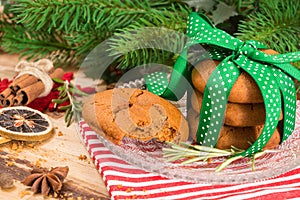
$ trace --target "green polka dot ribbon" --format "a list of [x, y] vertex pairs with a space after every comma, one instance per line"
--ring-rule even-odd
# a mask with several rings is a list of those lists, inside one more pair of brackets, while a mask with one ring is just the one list
[[200, 113], [197, 135], [197, 142], [207, 146], [215, 146], [221, 130], [229, 94], [234, 84], [242, 71], [248, 73], [254, 80], [257, 84], [263, 97], [266, 113], [265, 123], [262, 132], [255, 142], [246, 150], [240, 155], [245, 156], [250, 156], [262, 150], [269, 140], [277, 127], [281, 111], [283, 109], [283, 134], [282, 141], [286, 140], [292, 133], [295, 125], [296, 107], [296, 90], [294, 84], [293, 78], [300, 80], [300, 71], [289, 63], [300, 60], [300, 52], [295, 52], [283, 54], [269, 55], [257, 50], [268, 48], [263, 44], [255, 40], [243, 41], [238, 39], [215, 27], [206, 16], [195, 13], [191, 13], [188, 20], [187, 35], [189, 39], [184, 49], [176, 61], [169, 82], [165, 73], [159, 72], [152, 74], [145, 75], [145, 79], [147, 87], [153, 93], [170, 100], [180, 100], [187, 90], [185, 82], [189, 78], [191, 71], [187, 65], [187, 53], [190, 46], [198, 44], [209, 46], [211, 59], [220, 61], [220, 63], [212, 73], [207, 81], [203, 96], [203, 100]]

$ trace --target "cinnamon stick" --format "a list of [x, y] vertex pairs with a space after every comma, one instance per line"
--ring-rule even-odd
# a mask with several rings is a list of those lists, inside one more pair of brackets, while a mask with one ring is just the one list
[[[40, 80], [36, 77], [32, 75], [28, 74], [25, 74], [21, 76], [15, 81], [13, 82], [11, 88], [12, 90], [17, 91], [22, 88], [24, 88], [39, 81]], [[64, 73], [64, 70], [61, 68], [56, 68], [49, 76], [52, 78], [62, 78]], [[21, 80], [17, 81], [19, 79]]]
[[20, 76], [15, 79], [11, 85], [16, 84], [17, 84], [22, 81], [28, 79], [28, 77], [31, 75], [27, 74], [23, 74], [25, 75]]
[[0, 100], [4, 100], [5, 99], [12, 94], [15, 94], [15, 92], [9, 87], [7, 88], [3, 91], [2, 92], [0, 95]]
[[13, 104], [13, 99], [15, 96], [16, 95], [12, 94], [10, 95], [6, 98], [1, 101], [3, 107], [6, 107], [14, 105]]
[[15, 98], [14, 96], [13, 103], [15, 105], [26, 105], [28, 104], [38, 97], [44, 90], [44, 85], [42, 81], [39, 81], [26, 87], [17, 91]]
[[0, 95], [0, 100], [6, 99], [9, 95], [14, 94], [14, 96], [16, 92], [14, 91], [16, 91], [13, 87], [13, 85], [15, 85], [29, 78], [30, 75], [29, 74], [25, 74], [17, 78], [3, 91], [2, 92]]
[[[38, 80], [38, 81], [30, 85], [25, 87], [18, 90], [14, 99], [13, 102], [14, 105], [26, 105], [30, 103], [40, 95], [44, 90], [44, 84], [42, 81]], [[64, 73], [64, 70], [60, 68], [56, 68], [50, 75], [51, 78], [62, 78]]]
[[[13, 81], [13, 83], [0, 94], [0, 102], [4, 107], [8, 106], [17, 105], [26, 105], [28, 104], [38, 97], [43, 92], [45, 87], [43, 82], [36, 77], [32, 75], [28, 74], [24, 74]], [[57, 68], [53, 70], [52, 70], [50, 75], [48, 75], [52, 78], [57, 78], [61, 79], [63, 77], [64, 71], [62, 68]]]
[[17, 91], [22, 88], [24, 88], [37, 82], [38, 82], [39, 79], [36, 77], [32, 75], [28, 74], [26, 74], [22, 75], [28, 78], [23, 78], [19, 81], [16, 83], [13, 82], [12, 86], [11, 87], [12, 90]]
[[22, 93], [17, 95], [16, 95], [13, 100], [13, 105], [22, 105], [23, 98], [24, 98]]

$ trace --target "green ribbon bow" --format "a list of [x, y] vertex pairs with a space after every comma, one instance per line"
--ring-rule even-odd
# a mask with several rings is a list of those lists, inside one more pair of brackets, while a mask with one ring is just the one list
[[191, 13], [188, 20], [187, 33], [189, 40], [175, 63], [169, 83], [165, 73], [159, 72], [145, 75], [145, 79], [148, 90], [164, 98], [171, 100], [179, 100], [185, 94], [187, 90], [185, 82], [189, 77], [191, 71], [187, 66], [187, 58], [188, 48], [196, 44], [202, 44], [209, 45], [212, 59], [221, 61], [208, 79], [204, 92], [202, 105], [200, 113], [197, 135], [197, 141], [206, 146], [215, 146], [221, 129], [229, 94], [234, 84], [242, 71], [248, 73], [255, 81], [259, 87], [262, 94], [266, 111], [266, 117], [264, 127], [258, 139], [246, 150], [240, 155], [245, 156], [250, 156], [262, 150], [269, 140], [276, 129], [281, 110], [283, 108], [284, 117], [283, 134], [282, 141], [286, 140], [292, 133], [295, 125], [296, 107], [296, 91], [292, 77], [300, 80], [300, 71], [289, 63], [300, 60], [300, 52], [295, 52], [283, 54], [269, 55], [257, 50], [268, 47], [257, 41], [242, 41], [215, 27], [206, 16], [195, 13]]

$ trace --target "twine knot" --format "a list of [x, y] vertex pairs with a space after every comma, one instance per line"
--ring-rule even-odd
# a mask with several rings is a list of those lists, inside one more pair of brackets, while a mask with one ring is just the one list
[[54, 69], [53, 64], [53, 63], [51, 60], [47, 59], [41, 59], [40, 61], [34, 62], [20, 61], [15, 67], [15, 71], [19, 72], [19, 73], [16, 78], [17, 78], [25, 74], [29, 74], [34, 76], [40, 80], [44, 85], [44, 91], [37, 97], [43, 97], [48, 95], [51, 91], [53, 86], [53, 82], [50, 76], [49, 77], [49, 72]]

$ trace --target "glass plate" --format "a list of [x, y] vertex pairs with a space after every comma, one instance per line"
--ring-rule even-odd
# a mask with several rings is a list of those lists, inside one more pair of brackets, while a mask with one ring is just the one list
[[[162, 149], [165, 145], [164, 143], [160, 143], [153, 140], [145, 142], [124, 137], [120, 145], [116, 145], [105, 138], [98, 136], [100, 141], [111, 151], [118, 156], [129, 163], [147, 171], [155, 173], [168, 178], [181, 180], [189, 182], [200, 183], [211, 183], [218, 184], [225, 183], [229, 184], [250, 182], [263, 180], [277, 176], [292, 169], [300, 164], [300, 101], [297, 101], [297, 122], [296, 127], [292, 135], [276, 149], [276, 153], [268, 153], [263, 156], [256, 159], [255, 164], [255, 169], [253, 172], [250, 158], [243, 158], [231, 164], [221, 172], [214, 172], [217, 166], [225, 160], [223, 159], [215, 159], [208, 163], [206, 162], [201, 162], [185, 165], [166, 162], [166, 160], [162, 154]], [[144, 84], [143, 79], [137, 79], [137, 80], [119, 84], [115, 87], [140, 88]], [[185, 97], [183, 99], [177, 102], [173, 102], [185, 116], [186, 115], [185, 102]], [[80, 79], [82, 83], [88, 83], [82, 76]], [[89, 85], [93, 85], [91, 81], [89, 81]]]

